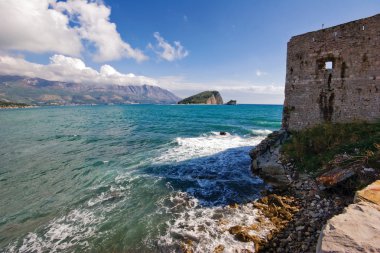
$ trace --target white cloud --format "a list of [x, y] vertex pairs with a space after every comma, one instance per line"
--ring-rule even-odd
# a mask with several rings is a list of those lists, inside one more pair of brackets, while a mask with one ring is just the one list
[[267, 75], [267, 73], [260, 70], [256, 70], [256, 76], [260, 77], [266, 75]]
[[149, 43], [148, 48], [153, 49], [160, 58], [164, 60], [171, 61], [179, 60], [184, 58], [189, 55], [189, 52], [183, 47], [179, 41], [174, 41], [174, 45], [172, 45], [166, 41], [165, 40], [158, 32], [156, 32], [152, 35], [156, 38], [157, 42], [157, 44], [155, 47], [150, 44]]
[[111, 23], [109, 20], [111, 10], [103, 4], [96, 2], [87, 2], [87, 0], [70, 0], [67, 2], [59, 2], [55, 3], [55, 8], [63, 13], [67, 12], [72, 20], [79, 23], [80, 25], [77, 30], [81, 38], [92, 42], [97, 49], [96, 53], [94, 56], [94, 60], [99, 61], [107, 61], [119, 59], [124, 57], [136, 59], [139, 62], [146, 60], [147, 58], [140, 50], [134, 49], [127, 43], [122, 40], [120, 34], [117, 32], [115, 23]]
[[49, 9], [49, 1], [37, 0], [0, 0], [0, 48], [4, 50], [24, 50], [38, 53], [47, 52], [59, 52], [63, 54], [74, 55], [79, 55], [82, 49], [82, 45], [79, 37], [76, 31], [68, 26], [69, 20], [66, 15], [53, 9]]
[[136, 85], [141, 85], [145, 84], [152, 85], [157, 85], [157, 80], [143, 76], [136, 76], [132, 73], [128, 74], [124, 74], [119, 72], [109, 65], [105, 65], [101, 66], [100, 71], [94, 69], [86, 66], [84, 62], [78, 58], [74, 58], [61, 55], [53, 55], [50, 59], [50, 63], [46, 65], [29, 62], [23, 58], [4, 55], [0, 57], [0, 75], [18, 75], [32, 77], [37, 77], [49, 80], [58, 81], [83, 83], [96, 84]]
[[[116, 29], [116, 25], [109, 20], [111, 10], [100, 1], [74, 0], [69, 0], [66, 2], [57, 2], [57, 0], [0, 0], [0, 50], [23, 50], [36, 53], [53, 52], [73, 56], [79, 56], [81, 52], [85, 49], [84, 44], [86, 41], [93, 45], [96, 49], [93, 55], [94, 60], [99, 61], [108, 61], [120, 59], [125, 57], [134, 59], [139, 62], [148, 59], [140, 50], [132, 48], [128, 43], [123, 41]], [[74, 23], [74, 26], [70, 26], [70, 21]]]

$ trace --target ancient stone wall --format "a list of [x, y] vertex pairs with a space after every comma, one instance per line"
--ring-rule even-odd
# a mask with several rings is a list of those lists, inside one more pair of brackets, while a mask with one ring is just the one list
[[300, 130], [324, 122], [349, 122], [357, 120], [374, 121], [380, 118], [380, 14], [374, 16], [325, 29], [292, 37], [288, 43], [287, 60], [287, 67], [283, 121], [283, 127], [289, 130]]

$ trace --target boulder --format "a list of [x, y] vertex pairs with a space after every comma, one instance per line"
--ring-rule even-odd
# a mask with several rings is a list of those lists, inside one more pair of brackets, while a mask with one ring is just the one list
[[380, 206], [380, 180], [378, 180], [363, 189], [357, 192], [356, 192], [354, 200], [354, 202], [367, 201], [375, 204], [379, 206]]
[[356, 174], [356, 170], [352, 168], [335, 168], [317, 177], [317, 179], [316, 180], [320, 189], [323, 189], [335, 186], [339, 183], [342, 182]]
[[334, 252], [338, 253], [349, 252], [380, 252], [380, 207], [379, 203], [380, 197], [380, 179], [362, 190], [356, 193], [355, 201], [356, 203], [349, 205], [342, 214], [335, 216], [328, 221], [320, 234], [316, 250], [317, 253], [321, 253]]
[[279, 162], [280, 158], [280, 149], [281, 145], [286, 139], [288, 135], [286, 131], [280, 130], [281, 131], [276, 131], [271, 134], [252, 150], [250, 153], [251, 159], [252, 157], [251, 169], [253, 173], [261, 177], [268, 183], [277, 188], [282, 188], [288, 186], [291, 182], [285, 169], [283, 165]]

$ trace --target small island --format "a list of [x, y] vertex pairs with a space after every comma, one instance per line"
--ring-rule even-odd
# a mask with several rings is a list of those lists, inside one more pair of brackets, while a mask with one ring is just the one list
[[237, 101], [235, 100], [231, 100], [227, 102], [226, 105], [236, 105], [237, 103]]
[[178, 104], [223, 104], [223, 100], [219, 92], [217, 91], [205, 91], [203, 92], [202, 92], [184, 99], [178, 102]]

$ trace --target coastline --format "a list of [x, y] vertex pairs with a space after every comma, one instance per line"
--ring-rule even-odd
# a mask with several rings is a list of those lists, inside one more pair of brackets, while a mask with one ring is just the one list
[[[256, 252], [315, 252], [317, 245], [319, 236], [326, 222], [335, 215], [342, 213], [343, 209], [353, 202], [354, 198], [354, 192], [344, 192], [344, 189], [338, 190], [339, 189], [323, 190], [319, 189], [316, 181], [311, 175], [304, 173], [299, 173], [292, 162], [281, 158], [278, 152], [283, 141], [287, 138], [286, 134], [274, 132], [265, 139], [251, 151], [253, 173], [263, 178], [268, 183], [274, 187], [263, 194], [265, 195], [254, 203], [259, 203], [266, 202], [268, 198], [273, 198], [273, 196], [278, 199], [287, 200], [290, 205], [283, 205], [275, 202], [269, 204], [261, 209], [259, 204], [254, 206], [260, 209], [263, 214], [273, 222], [275, 228], [270, 231], [265, 239], [256, 241]], [[273, 167], [271, 172], [275, 174], [274, 177], [268, 175], [257, 169], [257, 159], [264, 154], [265, 158], [271, 165], [277, 164], [284, 169], [278, 174], [274, 172]], [[279, 210], [288, 211], [292, 210], [291, 216], [285, 217], [281, 217]], [[278, 178], [287, 178], [288, 181], [283, 181], [279, 182]], [[265, 155], [265, 153], [270, 153], [270, 155]]]
[[0, 111], [2, 109], [20, 109], [33, 108], [37, 108], [41, 106], [3, 106], [5, 107], [0, 107]]

